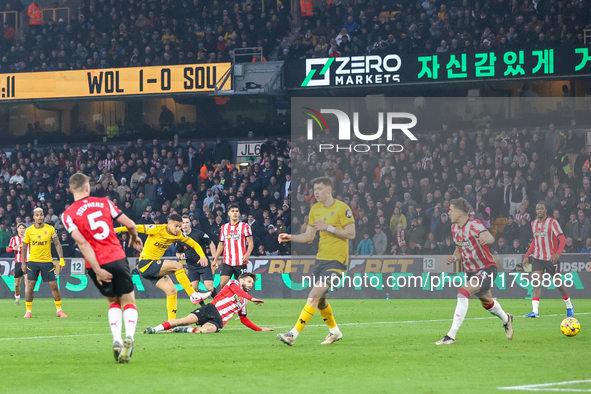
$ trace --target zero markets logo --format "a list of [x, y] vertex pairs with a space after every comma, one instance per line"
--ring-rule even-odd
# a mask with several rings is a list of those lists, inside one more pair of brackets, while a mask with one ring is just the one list
[[[340, 85], [361, 85], [386, 84], [396, 82], [400, 82], [400, 74], [395, 74], [401, 68], [402, 60], [398, 55], [391, 54], [383, 57], [377, 55], [345, 57], [306, 59], [306, 77], [300, 86], [305, 87]], [[338, 65], [334, 71], [334, 82], [331, 78], [331, 66]]]
[[[351, 128], [353, 128], [354, 138], [363, 141], [372, 141], [377, 140], [382, 137], [385, 128], [387, 141], [393, 141], [393, 132], [400, 129], [411, 141], [417, 141], [416, 136], [409, 130], [418, 124], [416, 116], [410, 113], [400, 112], [378, 112], [378, 131], [372, 134], [363, 134], [359, 128], [359, 112], [353, 112], [353, 123], [346, 112], [336, 109], [321, 109], [318, 111], [308, 107], [302, 107], [308, 112], [303, 112], [312, 119], [307, 119], [306, 127], [307, 135], [307, 140], [310, 141], [314, 139], [314, 124], [317, 124], [321, 132], [329, 132], [329, 128], [326, 120], [322, 114], [331, 114], [336, 116], [338, 123], [338, 137], [339, 141], [347, 141], [351, 142], [352, 138]], [[322, 142], [319, 146], [319, 151], [328, 150], [346, 150], [361, 153], [367, 152], [374, 149], [378, 152], [385, 150], [392, 153], [398, 153], [403, 151], [404, 147], [399, 144], [369, 143], [330, 144]], [[405, 119], [410, 122], [401, 123], [395, 122], [395, 119]]]

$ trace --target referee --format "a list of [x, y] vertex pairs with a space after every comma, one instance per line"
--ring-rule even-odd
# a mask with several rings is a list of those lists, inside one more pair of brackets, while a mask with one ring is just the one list
[[54, 265], [51, 253], [51, 241], [55, 244], [56, 250], [58, 254], [61, 268], [65, 266], [65, 262], [63, 258], [63, 251], [56, 233], [54, 227], [43, 222], [45, 217], [43, 209], [38, 207], [34, 209], [33, 213], [34, 225], [28, 227], [25, 233], [21, 255], [22, 263], [22, 270], [27, 273], [26, 300], [26, 312], [23, 318], [31, 318], [34, 295], [34, 289], [40, 273], [44, 282], [49, 282], [57, 311], [57, 316], [63, 318], [67, 318], [67, 316], [62, 310], [61, 294], [57, 285], [56, 272], [56, 266]]
[[[176, 253], [178, 260], [186, 260], [186, 264], [188, 272], [188, 277], [191, 282], [192, 287], [198, 291], [199, 282], [202, 282], [208, 291], [212, 292], [211, 297], [214, 298], [216, 294], [213, 284], [213, 276], [211, 264], [208, 259], [206, 265], [202, 265], [198, 262], [200, 258], [193, 248], [188, 247], [182, 242], [178, 241], [176, 244]], [[192, 229], [191, 225], [191, 221], [188, 215], [182, 215], [182, 225], [181, 229], [186, 236], [192, 239], [199, 244], [204, 252], [208, 246], [211, 251], [216, 250], [215, 244], [204, 231], [196, 229]], [[200, 303], [201, 307], [205, 305], [203, 299]]]

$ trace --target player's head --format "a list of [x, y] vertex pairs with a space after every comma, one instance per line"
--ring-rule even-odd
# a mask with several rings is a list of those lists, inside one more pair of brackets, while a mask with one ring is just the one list
[[38, 207], [33, 210], [33, 215], [34, 223], [38, 225], [39, 225], [43, 224], [45, 217], [45, 215], [43, 209], [39, 207]]
[[19, 237], [23, 238], [26, 230], [26, 225], [23, 223], [19, 223], [16, 228], [17, 228], [17, 230]]
[[191, 228], [191, 220], [189, 216], [189, 215], [183, 215], [182, 218], [182, 225], [181, 227], [183, 232], [188, 232]]
[[456, 223], [457, 224], [465, 220], [469, 213], [472, 209], [471, 205], [463, 198], [458, 198], [450, 201], [449, 217], [452, 223]]
[[240, 215], [240, 209], [238, 204], [233, 203], [228, 206], [227, 211], [231, 221], [235, 223], [239, 221]]
[[257, 279], [255, 274], [251, 273], [243, 273], [238, 278], [240, 285], [245, 292], [249, 292], [253, 287]]
[[314, 195], [317, 202], [323, 202], [332, 196], [333, 184], [332, 180], [328, 177], [319, 177], [311, 180], [311, 184], [313, 185], [314, 189]]
[[547, 209], [545, 203], [541, 202], [539, 202], [536, 206], [536, 214], [538, 219], [542, 219], [546, 217], [547, 213]]
[[174, 235], [178, 235], [181, 230], [182, 226], [182, 222], [183, 220], [181, 216], [177, 214], [173, 214], [167, 217], [167, 225], [166, 227], [168, 232]]
[[83, 193], [89, 195], [90, 192], [89, 177], [83, 173], [79, 172], [79, 173], [74, 174], [70, 177], [69, 182], [70, 189], [73, 194]]

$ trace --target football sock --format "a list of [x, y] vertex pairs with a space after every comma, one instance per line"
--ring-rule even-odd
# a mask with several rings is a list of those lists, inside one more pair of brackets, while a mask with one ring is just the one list
[[330, 332], [335, 333], [339, 332], [339, 330], [333, 314], [332, 308], [330, 304], [327, 304], [327, 307], [323, 309], [319, 309], [319, 310], [324, 322], [326, 323], [330, 331]]
[[306, 304], [303, 309], [294, 328], [290, 331], [293, 333], [296, 331], [298, 333], [293, 336], [297, 338], [297, 334], [302, 331], [305, 326], [310, 320], [316, 312], [316, 308], [311, 307], [310, 305]]
[[167, 302], [168, 320], [171, 320], [176, 318], [177, 308], [177, 294], [173, 294], [171, 295], [167, 295]]
[[462, 294], [458, 294], [457, 299], [457, 305], [454, 314], [452, 325], [450, 330], [447, 335], [450, 337], [455, 339], [456, 335], [464, 320], [468, 310], [469, 304], [469, 300], [466, 296]]
[[16, 297], [20, 298], [20, 289], [19, 287], [21, 286], [15, 288], [15, 298], [18, 298]]
[[138, 312], [134, 304], [128, 304], [124, 306], [123, 317], [124, 320], [126, 337], [131, 337], [133, 340], [136, 328], [138, 317]]
[[154, 327], [155, 332], [159, 332], [170, 329], [171, 326], [169, 322], [164, 322], [164, 323], [157, 325], [159, 326]]
[[184, 270], [185, 269], [181, 269], [175, 272], [175, 274], [177, 280], [181, 285], [188, 295], [191, 296], [195, 291], [191, 285], [190, 281], [187, 276]]
[[214, 287], [211, 295], [212, 298], [216, 298], [214, 297], [217, 296], [218, 292], [217, 288]]
[[111, 303], [108, 312], [108, 319], [110, 326], [111, 331], [113, 338], [113, 342], [119, 342], [121, 345], [123, 341], [121, 333], [122, 331], [122, 319], [123, 313], [120, 304], [116, 303]]
[[567, 295], [563, 297], [564, 300], [566, 304], [567, 309], [568, 308], [573, 308], [573, 304], [572, 303], [569, 295], [567, 293]]
[[532, 311], [537, 314], [539, 313], [539, 309], [540, 299], [535, 297], [533, 298], [532, 299]]
[[32, 308], [33, 302], [26, 302], [26, 311], [32, 311]]
[[204, 307], [205, 306], [205, 302], [204, 301], [200, 301], [199, 303], [201, 307]]
[[498, 317], [502, 320], [503, 324], [506, 324], [508, 321], [508, 317], [507, 315], [502, 308], [499, 302], [493, 300], [493, 303], [491, 307], [487, 308], [488, 311], [492, 314]]
[[61, 300], [59, 301], [54, 301], [56, 308], [58, 312], [62, 310], [62, 302]]

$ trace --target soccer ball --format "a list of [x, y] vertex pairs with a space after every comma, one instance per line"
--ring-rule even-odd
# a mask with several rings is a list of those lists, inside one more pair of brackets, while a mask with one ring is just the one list
[[571, 317], [563, 320], [560, 327], [562, 333], [566, 336], [573, 337], [579, 333], [580, 329], [580, 324], [577, 319]]

